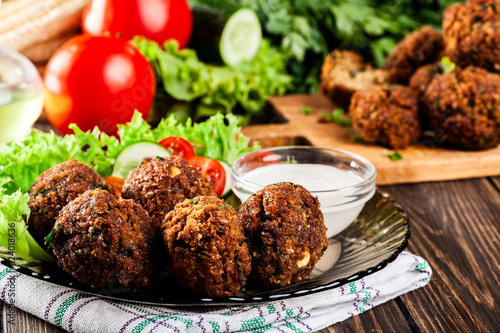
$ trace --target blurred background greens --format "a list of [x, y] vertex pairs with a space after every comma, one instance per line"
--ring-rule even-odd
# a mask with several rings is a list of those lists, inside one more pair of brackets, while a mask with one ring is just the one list
[[[193, 117], [197, 121], [218, 112], [240, 114], [244, 123], [261, 115], [270, 96], [288, 93], [314, 93], [318, 91], [319, 75], [325, 57], [335, 48], [348, 49], [360, 53], [366, 61], [379, 67], [398, 41], [410, 32], [424, 25], [430, 25], [440, 30], [443, 10], [457, 0], [393, 0], [389, 1], [371, 0], [222, 0], [215, 1], [201, 0], [189, 0], [194, 12], [198, 6], [213, 6], [216, 11], [225, 6], [232, 7], [236, 6], [253, 8], [262, 26], [262, 45], [252, 61], [235, 66], [207, 63], [197, 57], [197, 50], [177, 50], [172, 46], [165, 45], [162, 50], [143, 41], [137, 45], [154, 65], [158, 77], [162, 78], [156, 104], [157, 108], [167, 109], [166, 113], [175, 113], [181, 118]], [[161, 65], [162, 59], [171, 63], [172, 56], [175, 60], [176, 71], [167, 70]], [[191, 80], [190, 89], [186, 87], [186, 80]]]

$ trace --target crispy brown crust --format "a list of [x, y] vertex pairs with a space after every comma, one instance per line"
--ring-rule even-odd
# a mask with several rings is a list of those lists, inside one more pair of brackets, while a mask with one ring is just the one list
[[70, 202], [88, 190], [100, 188], [110, 191], [110, 188], [106, 181], [91, 168], [75, 159], [71, 158], [69, 161], [61, 163], [43, 172], [37, 179], [28, 192], [30, 200], [28, 204], [31, 211], [30, 217], [28, 223], [28, 230], [38, 243], [44, 246], [44, 238], [49, 234], [53, 227], [60, 210]]
[[437, 137], [442, 141], [461, 148], [474, 150], [492, 147], [498, 145], [500, 132], [500, 75], [488, 72], [481, 68], [471, 66], [464, 69], [456, 68], [453, 72], [437, 75], [425, 91], [426, 110], [430, 128], [434, 130]]
[[188, 199], [176, 205], [174, 210], [170, 211], [165, 218], [162, 227], [164, 240], [169, 252], [169, 258], [173, 272], [178, 281], [196, 293], [208, 297], [219, 297], [235, 295], [244, 285], [251, 268], [251, 260], [247, 245], [245, 241], [241, 224], [234, 209], [219, 198], [211, 196], [201, 196], [192, 199]]
[[143, 162], [141, 166], [131, 171], [124, 183], [122, 191], [122, 197], [133, 200], [143, 206], [155, 222], [160, 226], [166, 214], [175, 207], [176, 204], [181, 202], [188, 198], [193, 198], [200, 195], [213, 196], [217, 196], [211, 185], [204, 177], [200, 171], [178, 156], [172, 155], [161, 159], [156, 158], [146, 162]]
[[349, 112], [353, 122], [354, 129], [360, 132], [365, 141], [370, 142], [383, 144], [395, 149], [400, 149], [405, 148], [416, 141], [421, 134], [421, 127], [418, 112], [418, 101], [416, 95], [410, 88], [398, 85], [390, 88], [381, 86], [361, 92], [357, 92], [353, 96]]
[[432, 81], [435, 76], [443, 73], [443, 68], [440, 62], [435, 62], [437, 63], [428, 64], [421, 67], [417, 69], [410, 79], [409, 84], [409, 88], [413, 90], [417, 97], [418, 101], [419, 114], [421, 122], [423, 129], [423, 131], [428, 129], [427, 125], [428, 121], [426, 115], [427, 115], [425, 97], [425, 91]]
[[403, 84], [407, 84], [409, 79], [418, 67], [437, 61], [444, 47], [441, 33], [430, 26], [423, 26], [404, 37], [394, 48], [389, 54], [381, 68], [388, 70], [392, 81]]
[[498, 14], [500, 10], [500, 0], [475, 0], [456, 4], [447, 8], [444, 13], [442, 22], [445, 47], [445, 53], [454, 62], [463, 67], [471, 65], [485, 68], [491, 71], [500, 71], [500, 15]]
[[266, 186], [263, 190], [258, 192], [241, 205], [238, 211], [238, 215], [243, 225], [245, 235], [249, 241], [252, 260], [252, 271], [251, 276], [265, 286], [285, 286], [301, 280], [310, 273], [328, 245], [325, 226], [318, 199], [312, 195], [302, 186], [289, 183], [281, 183]]
[[156, 255], [153, 250], [159, 235], [146, 211], [139, 205], [130, 200], [118, 198], [106, 191], [98, 189], [88, 191], [64, 207], [55, 224], [56, 233], [52, 248], [60, 266], [77, 280], [94, 288], [105, 288], [116, 282], [120, 285], [122, 291], [132, 292], [144, 290], [152, 284], [156, 277], [157, 270]]
[[374, 69], [371, 65], [364, 63], [360, 55], [351, 51], [335, 49], [326, 57], [321, 70], [320, 81], [320, 92], [331, 99], [335, 104], [345, 108], [349, 106], [351, 97], [354, 92], [368, 89], [376, 85], [387, 85], [389, 82], [389, 74], [387, 71]]
[[436, 75], [443, 73], [443, 69], [440, 62], [435, 62], [437, 63], [428, 64], [421, 67], [417, 69], [411, 77], [409, 81], [409, 87], [417, 94], [419, 101], [423, 101], [425, 91]]

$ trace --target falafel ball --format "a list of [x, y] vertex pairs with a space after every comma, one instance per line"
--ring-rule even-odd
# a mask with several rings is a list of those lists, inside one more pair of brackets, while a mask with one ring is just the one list
[[409, 79], [416, 69], [426, 64], [434, 62], [438, 60], [444, 47], [441, 32], [429, 26], [424, 26], [406, 35], [401, 41], [400, 40], [387, 57], [382, 68], [389, 71], [391, 79], [394, 83], [407, 84]]
[[424, 97], [425, 91], [436, 75], [443, 73], [443, 68], [441, 62], [437, 62], [425, 65], [418, 68], [411, 77], [409, 81], [409, 87], [416, 93], [418, 97], [419, 103], [424, 101]]
[[344, 108], [348, 107], [353, 93], [371, 88], [377, 85], [385, 85], [389, 84], [389, 73], [383, 70], [375, 69], [370, 65], [363, 62], [361, 55], [351, 51], [335, 49], [326, 57], [321, 70], [320, 79], [320, 89], [321, 93], [329, 98], [336, 104]]
[[465, 67], [469, 65], [480, 67], [493, 71], [500, 72], [500, 50], [498, 46], [500, 43], [500, 15], [497, 13], [500, 8], [500, 0], [475, 0], [455, 4], [446, 8], [443, 14], [443, 19], [442, 24], [446, 55], [455, 63], [461, 67]]
[[199, 170], [178, 156], [173, 155], [162, 158], [155, 158], [148, 161], [144, 161], [141, 166], [131, 171], [125, 181], [122, 191], [122, 198], [132, 199], [144, 207], [151, 217], [157, 224], [159, 228], [168, 212], [174, 208], [176, 204], [181, 202], [188, 198], [193, 198], [200, 195], [209, 196], [217, 196], [211, 184], [207, 181]]
[[219, 297], [235, 295], [244, 285], [251, 268], [251, 260], [248, 247], [245, 241], [241, 224], [234, 208], [217, 197], [209, 196], [200, 196], [192, 199], [188, 199], [176, 205], [174, 209], [168, 213], [162, 225], [163, 237], [169, 252], [169, 258], [173, 272], [178, 281], [196, 293], [208, 297]]
[[422, 126], [422, 130], [426, 130], [428, 121], [426, 118], [427, 113], [426, 108], [425, 95], [425, 91], [432, 81], [435, 76], [444, 72], [443, 67], [441, 62], [436, 62], [434, 63], [425, 65], [417, 69], [410, 79], [409, 84], [409, 88], [412, 89], [417, 96], [418, 102], [419, 111], [420, 119]]
[[154, 253], [155, 243], [158, 239], [159, 235], [146, 211], [139, 205], [132, 201], [117, 197], [106, 191], [98, 189], [87, 191], [64, 207], [56, 221], [54, 228], [55, 232], [52, 248], [60, 266], [77, 280], [94, 288], [104, 288], [117, 282], [124, 292], [134, 292], [146, 289], [152, 285], [156, 278], [156, 254]]
[[70, 202], [88, 190], [100, 188], [111, 191], [109, 186], [104, 179], [91, 168], [71, 157], [70, 160], [59, 164], [43, 172], [37, 179], [28, 192], [29, 197], [29, 201], [28, 205], [31, 211], [28, 223], [28, 231], [40, 245], [44, 246], [44, 238], [49, 234], [52, 229], [61, 209]]
[[416, 141], [421, 136], [421, 127], [418, 110], [418, 102], [416, 94], [408, 87], [399, 85], [391, 87], [385, 87], [379, 86], [365, 91], [354, 93], [349, 110], [354, 130], [360, 133], [365, 142], [378, 143], [389, 146], [394, 149], [400, 149], [405, 148]]
[[474, 150], [489, 148], [497, 145], [499, 141], [500, 129], [500, 75], [489, 72], [482, 68], [470, 66], [464, 69], [456, 67], [454, 71], [435, 76], [425, 92], [425, 97], [428, 125], [440, 141], [463, 149]]
[[252, 260], [252, 271], [250, 276], [265, 286], [284, 286], [300, 281], [311, 272], [327, 247], [326, 229], [318, 198], [314, 196], [302, 186], [290, 183], [279, 183], [269, 185], [248, 198], [239, 208], [238, 215], [243, 225], [244, 232], [249, 241]]

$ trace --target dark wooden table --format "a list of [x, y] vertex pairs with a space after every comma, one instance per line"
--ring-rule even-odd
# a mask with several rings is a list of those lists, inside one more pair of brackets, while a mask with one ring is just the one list
[[[390, 194], [403, 206], [410, 218], [412, 235], [407, 250], [424, 258], [431, 264], [433, 275], [428, 285], [390, 301], [364, 313], [328, 327], [320, 332], [500, 332], [500, 177], [481, 178], [439, 182], [383, 186], [379, 189]], [[20, 310], [17, 313], [15, 326], [6, 324], [6, 307], [2, 306], [3, 332], [62, 332], [60, 329]]]

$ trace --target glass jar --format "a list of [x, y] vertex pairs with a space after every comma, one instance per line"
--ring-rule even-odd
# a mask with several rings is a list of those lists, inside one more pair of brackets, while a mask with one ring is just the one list
[[35, 66], [24, 56], [3, 46], [0, 46], [0, 146], [11, 141], [21, 140], [29, 134], [32, 126], [41, 114], [43, 107], [43, 84], [39, 73]]

